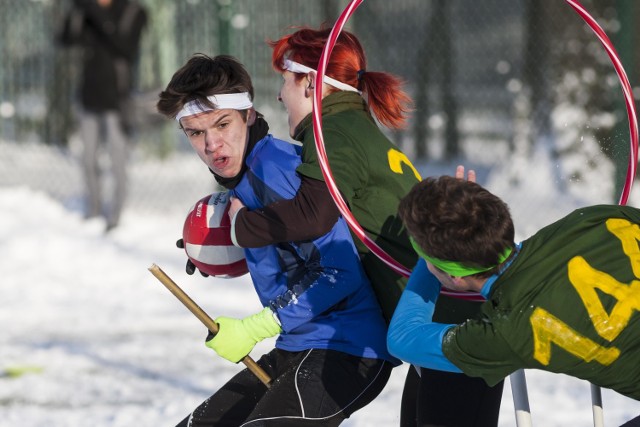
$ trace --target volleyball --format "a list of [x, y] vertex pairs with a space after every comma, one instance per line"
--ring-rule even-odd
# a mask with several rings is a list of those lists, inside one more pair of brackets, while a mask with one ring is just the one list
[[247, 273], [248, 269], [243, 249], [233, 245], [231, 238], [231, 224], [228, 214], [230, 206], [230, 197], [228, 192], [214, 192], [198, 201], [191, 209], [186, 218], [183, 229], [184, 248], [189, 258], [200, 271], [211, 276], [226, 278], [237, 277]]

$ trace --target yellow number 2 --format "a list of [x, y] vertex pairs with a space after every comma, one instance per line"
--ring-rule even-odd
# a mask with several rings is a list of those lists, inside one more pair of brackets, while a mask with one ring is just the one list
[[394, 149], [390, 149], [387, 153], [389, 165], [390, 169], [395, 173], [399, 174], [403, 174], [402, 165], [404, 164], [408, 166], [412, 170], [418, 181], [422, 180], [420, 175], [408, 158], [405, 154], [399, 151]]

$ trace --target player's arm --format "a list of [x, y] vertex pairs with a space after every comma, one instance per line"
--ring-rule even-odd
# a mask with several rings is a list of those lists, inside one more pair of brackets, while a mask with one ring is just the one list
[[461, 372], [461, 370], [451, 363], [444, 355], [442, 349], [442, 340], [447, 331], [455, 325], [435, 323], [432, 320], [435, 305], [441, 286], [435, 276], [427, 270], [426, 262], [420, 259], [413, 271], [392, 318], [387, 335], [387, 343], [390, 353], [402, 360], [418, 366], [438, 370], [453, 372]]
[[232, 228], [232, 238], [235, 244], [241, 247], [248, 248], [260, 247], [272, 244], [284, 242], [310, 240], [328, 233], [339, 218], [340, 213], [333, 200], [324, 181], [301, 175], [301, 183], [297, 193], [292, 199], [278, 201], [263, 208], [250, 211], [245, 208], [241, 208], [233, 215]]

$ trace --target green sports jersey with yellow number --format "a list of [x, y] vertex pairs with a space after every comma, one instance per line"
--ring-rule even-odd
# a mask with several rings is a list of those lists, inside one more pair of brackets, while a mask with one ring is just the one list
[[519, 368], [532, 368], [567, 374], [616, 391], [640, 401], [640, 226], [640, 210], [628, 207], [600, 205], [581, 209], [546, 227], [524, 242], [517, 257], [492, 286], [489, 300], [482, 306], [483, 320], [466, 322], [449, 330], [443, 341], [443, 351], [446, 357], [468, 375], [481, 377], [492, 385]]
[[[417, 261], [417, 256], [411, 247], [405, 228], [397, 215], [398, 202], [420, 180], [420, 176], [409, 160], [379, 129], [369, 113], [361, 96], [351, 92], [336, 92], [324, 98], [322, 104], [323, 136], [331, 171], [338, 187], [354, 216], [370, 238], [395, 259], [411, 270]], [[371, 281], [385, 316], [390, 319], [407, 280], [393, 271], [366, 248], [358, 238], [354, 237], [365, 270]], [[318, 161], [313, 132], [311, 116], [307, 116], [297, 127], [295, 138], [303, 143], [302, 163], [296, 170], [301, 174], [315, 179], [324, 180]]]

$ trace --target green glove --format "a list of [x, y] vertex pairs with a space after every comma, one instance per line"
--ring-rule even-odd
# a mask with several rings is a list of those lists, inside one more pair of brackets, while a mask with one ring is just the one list
[[219, 324], [219, 331], [214, 337], [206, 341], [206, 346], [212, 349], [222, 357], [232, 362], [236, 363], [249, 354], [256, 344], [266, 338], [272, 337], [280, 333], [282, 330], [275, 318], [272, 310], [267, 307], [258, 313], [243, 319], [237, 319], [225, 317], [219, 317], [214, 320]]

